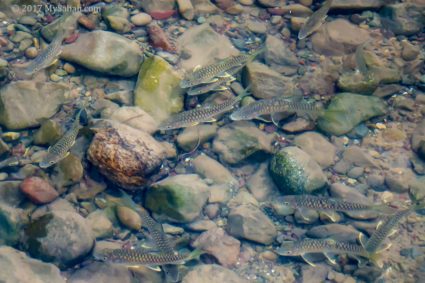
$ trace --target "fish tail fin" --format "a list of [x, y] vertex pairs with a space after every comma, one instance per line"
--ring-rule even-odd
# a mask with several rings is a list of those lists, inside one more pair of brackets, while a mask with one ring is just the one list
[[188, 256], [188, 260], [192, 260], [195, 259], [199, 260], [199, 259], [201, 255], [206, 253], [207, 252], [199, 248], [197, 248], [191, 252]]

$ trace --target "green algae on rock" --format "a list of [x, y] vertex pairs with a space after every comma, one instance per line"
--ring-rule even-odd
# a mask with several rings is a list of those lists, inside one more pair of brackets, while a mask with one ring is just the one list
[[139, 72], [138, 78], [134, 92], [134, 104], [147, 112], [156, 120], [161, 121], [167, 118], [172, 114], [178, 113], [182, 110], [183, 106], [184, 90], [179, 87], [179, 83], [182, 78], [172, 68], [172, 66], [163, 59], [157, 56], [152, 56], [145, 61], [142, 65]]
[[386, 107], [384, 101], [380, 98], [371, 96], [367, 96], [349, 93], [340, 93], [333, 97], [329, 106], [318, 118], [318, 127], [327, 134], [340, 135], [347, 133], [357, 125], [362, 122], [376, 116], [382, 115], [386, 113]]
[[182, 223], [190, 222], [200, 215], [201, 211], [209, 196], [209, 189], [205, 182], [196, 174], [181, 174], [179, 175], [171, 176], [163, 180], [152, 185], [146, 192], [145, 207], [158, 215], [157, 219]]
[[49, 118], [55, 114], [59, 108], [61, 104], [65, 102], [65, 93], [70, 89], [67, 85], [59, 83], [50, 83], [30, 81], [16, 81], [8, 84], [0, 89], [0, 124], [11, 130], [19, 130], [40, 125], [40, 119], [45, 118]]
[[143, 61], [143, 55], [137, 43], [122, 36], [111, 32], [97, 30], [92, 32], [81, 34], [75, 42], [71, 44], [63, 46], [61, 58], [78, 64], [84, 67], [97, 72], [125, 77], [131, 77], [138, 73], [140, 66]]
[[276, 153], [271, 160], [269, 168], [272, 178], [275, 183], [279, 188], [281, 190], [287, 194], [310, 194], [322, 188], [326, 185], [327, 179], [319, 165], [306, 153], [297, 147], [291, 146], [283, 149]]

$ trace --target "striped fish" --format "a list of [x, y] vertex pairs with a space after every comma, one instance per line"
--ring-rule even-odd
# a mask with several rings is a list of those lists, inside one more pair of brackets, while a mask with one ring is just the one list
[[46, 168], [51, 166], [63, 159], [69, 155], [69, 151], [75, 143], [75, 140], [78, 134], [80, 127], [80, 117], [83, 110], [86, 110], [83, 108], [79, 110], [76, 116], [72, 126], [63, 136], [58, 142], [49, 148], [46, 155], [42, 159], [38, 165], [42, 168]]
[[192, 87], [188, 89], [187, 93], [189, 96], [193, 96], [203, 94], [212, 91], [224, 91], [228, 89], [228, 85], [236, 79], [231, 75], [227, 73], [228, 75], [221, 76], [223, 77], [218, 77], [216, 81], [212, 83], [201, 84], [197, 86]]
[[179, 84], [181, 88], [187, 88], [195, 86], [200, 84], [207, 83], [211, 83], [216, 81], [218, 79], [215, 77], [226, 76], [225, 72], [235, 73], [237, 72], [250, 61], [252, 61], [256, 56], [264, 51], [264, 47], [250, 54], [246, 55], [246, 54], [231, 56], [213, 64], [212, 64], [196, 69], [192, 72], [187, 73], [184, 79], [181, 80]]
[[332, 239], [303, 239], [303, 240], [292, 242], [286, 242], [282, 243], [281, 247], [277, 251], [277, 253], [282, 256], [301, 256], [306, 262], [312, 266], [316, 266], [311, 261], [307, 254], [312, 253], [323, 253], [326, 257], [332, 264], [336, 263], [334, 258], [333, 258], [332, 254], [346, 254], [352, 256], [360, 261], [362, 260], [358, 257], [366, 258], [374, 262], [377, 258], [377, 255], [368, 253], [361, 245], [354, 244], [349, 242], [340, 241], [336, 241]]
[[58, 33], [46, 49], [43, 50], [29, 65], [24, 71], [25, 74], [30, 75], [39, 71], [52, 65], [57, 61], [60, 54], [61, 54], [62, 48], [63, 34], [59, 34], [59, 30]]
[[168, 118], [161, 123], [158, 127], [159, 130], [169, 130], [192, 126], [205, 122], [215, 122], [217, 115], [224, 113], [232, 109], [236, 103], [238, 103], [242, 98], [248, 94], [247, 89], [243, 93], [232, 99], [228, 99], [222, 103], [210, 106], [196, 108], [173, 115]]
[[315, 103], [308, 103], [300, 101], [297, 99], [291, 99], [280, 97], [273, 97], [275, 98], [264, 99], [258, 100], [251, 103], [240, 108], [232, 113], [230, 117], [233, 120], [244, 120], [259, 119], [264, 120], [260, 117], [263, 115], [272, 115], [272, 120], [276, 125], [274, 115], [278, 113], [289, 112], [294, 112], [298, 114], [305, 114], [311, 118], [311, 119], [315, 119], [318, 115], [320, 110], [317, 108]]
[[319, 29], [324, 22], [326, 20], [329, 9], [330, 9], [332, 4], [332, 0], [327, 0], [322, 6], [322, 7], [312, 14], [307, 21], [300, 30], [298, 34], [298, 39], [303, 39], [305, 38]]

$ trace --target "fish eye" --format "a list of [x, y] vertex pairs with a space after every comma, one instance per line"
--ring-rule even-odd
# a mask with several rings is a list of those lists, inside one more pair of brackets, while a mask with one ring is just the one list
[[54, 163], [54, 161], [49, 161], [49, 164], [53, 165]]

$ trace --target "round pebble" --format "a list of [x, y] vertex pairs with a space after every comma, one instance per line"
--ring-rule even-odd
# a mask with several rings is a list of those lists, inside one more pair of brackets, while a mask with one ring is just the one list
[[308, 6], [312, 5], [312, 2], [314, 1], [310, 0], [299, 0], [299, 2], [300, 4], [308, 7]]
[[240, 4], [250, 6], [254, 4], [254, 0], [238, 0], [238, 1]]
[[28, 25], [34, 25], [38, 22], [37, 21], [34, 17], [28, 16], [25, 16], [21, 17], [19, 21], [21, 24]]
[[206, 18], [202, 16], [198, 17], [197, 20], [198, 24], [202, 24], [206, 22]]
[[36, 57], [38, 53], [37, 49], [34, 47], [30, 47], [25, 50], [25, 56], [30, 59], [32, 59]]
[[121, 206], [117, 208], [117, 215], [121, 223], [125, 226], [131, 229], [138, 230], [141, 228], [142, 224], [142, 220], [139, 214], [137, 213], [133, 210], [127, 207], [125, 207]]
[[6, 180], [8, 176], [9, 175], [5, 172], [1, 172], [0, 175], [0, 181]]
[[69, 74], [74, 74], [75, 72], [75, 67], [72, 65], [68, 63], [65, 63], [63, 67], [64, 70]]
[[148, 24], [152, 21], [152, 17], [149, 14], [145, 13], [140, 13], [131, 17], [131, 19], [130, 19], [133, 24], [137, 26], [144, 26]]
[[267, 260], [271, 261], [275, 261], [277, 259], [277, 255], [274, 252], [267, 250], [265, 251], [261, 254], [261, 257]]
[[68, 73], [64, 70], [62, 69], [58, 69], [54, 72], [59, 76], [66, 76], [67, 74]]

